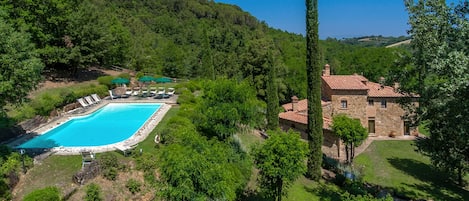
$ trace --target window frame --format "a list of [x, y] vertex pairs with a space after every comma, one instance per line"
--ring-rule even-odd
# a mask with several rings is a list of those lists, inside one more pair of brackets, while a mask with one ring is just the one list
[[343, 109], [347, 109], [348, 107], [348, 101], [345, 99], [341, 99], [340, 102], [340, 108]]
[[387, 100], [386, 99], [382, 99], [381, 102], [381, 103], [380, 107], [384, 109], [387, 108]]

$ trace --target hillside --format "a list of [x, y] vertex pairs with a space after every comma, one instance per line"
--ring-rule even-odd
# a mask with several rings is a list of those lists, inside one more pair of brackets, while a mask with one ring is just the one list
[[356, 45], [364, 47], [384, 47], [397, 43], [405, 41], [410, 39], [410, 37], [408, 36], [392, 37], [387, 37], [379, 35], [380, 36], [375, 36], [371, 35], [373, 36], [366, 36], [351, 38], [346, 38], [339, 40], [342, 42], [347, 44]]
[[[55, 77], [76, 78], [79, 72], [92, 66], [110, 67], [119, 66], [152, 75], [163, 75], [171, 77], [212, 79], [218, 77], [229, 77], [249, 80], [258, 93], [258, 98], [265, 99], [265, 72], [270, 67], [267, 63], [267, 55], [274, 55], [274, 62], [270, 65], [277, 66], [280, 101], [288, 101], [289, 97], [296, 95], [303, 98], [306, 94], [305, 49], [305, 40], [303, 36], [286, 32], [271, 28], [248, 13], [236, 6], [218, 3], [208, 0], [171, 0], [149, 1], [97, 0], [74, 1], [66, 0], [47, 0], [39, 2], [24, 0], [0, 2], [5, 11], [4, 19], [18, 30], [27, 30], [45, 66], [44, 72]], [[336, 41], [326, 40], [321, 42], [322, 64], [330, 63], [335, 74], [361, 73], [373, 80], [381, 76], [387, 76], [397, 57], [393, 52], [398, 50], [382, 50], [378, 48], [368, 49], [362, 45], [348, 41]]]

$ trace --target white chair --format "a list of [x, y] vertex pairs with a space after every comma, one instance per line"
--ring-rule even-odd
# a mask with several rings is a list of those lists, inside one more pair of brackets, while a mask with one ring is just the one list
[[81, 98], [77, 99], [77, 100], [83, 108], [85, 108], [89, 106], [90, 105], [86, 103], [83, 98]]
[[168, 92], [166, 94], [170, 96], [174, 95], [175, 91], [175, 89], [173, 88], [168, 88]]
[[140, 88], [139, 87], [135, 87], [134, 89], [133, 87], [133, 91], [132, 95], [134, 96], [138, 96], [140, 93]]
[[158, 91], [157, 94], [165, 94], [165, 92], [166, 92], [164, 87], [158, 87]]
[[142, 88], [142, 93], [141, 91], [142, 96], [148, 96], [149, 95], [148, 92], [148, 88], [144, 88], [146, 87]]
[[88, 102], [89, 105], [97, 104], [96, 103], [94, 100], [92, 100], [91, 96], [87, 96], [83, 98]]
[[100, 97], [96, 94], [92, 94], [91, 96], [97, 104], [98, 103], [101, 101]]
[[110, 95], [110, 98], [113, 99], [120, 98], [120, 96], [114, 95], [112, 91], [113, 90], [108, 90]]
[[151, 95], [155, 95], [157, 92], [156, 87], [151, 87], [150, 89], [150, 93]]
[[127, 88], [125, 92], [125, 94], [129, 96], [133, 94], [133, 90], [131, 88]]

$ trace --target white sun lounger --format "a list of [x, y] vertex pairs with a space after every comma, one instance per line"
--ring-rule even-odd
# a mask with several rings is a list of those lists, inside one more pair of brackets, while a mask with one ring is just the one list
[[129, 88], [127, 88], [125, 92], [125, 94], [129, 96], [133, 94], [133, 90]]
[[175, 89], [173, 88], [168, 88], [168, 92], [165, 94], [168, 94], [170, 96], [174, 95], [175, 91]]
[[97, 104], [98, 103], [101, 101], [100, 97], [96, 94], [92, 94], [91, 96]]
[[165, 94], [165, 88], [163, 87], [158, 87], [158, 91], [157, 94]]
[[83, 108], [85, 108], [89, 106], [90, 105], [86, 103], [83, 98], [81, 98], [77, 99], [77, 100]]
[[127, 157], [127, 153], [136, 148], [138, 144], [132, 145], [134, 146], [130, 146], [119, 144], [118, 145], [114, 145], [115, 148], [123, 152], [125, 157], [126, 155]]
[[93, 100], [92, 100], [91, 96], [87, 96], [83, 98], [88, 102], [89, 105], [95, 104], [97, 103]]
[[108, 90], [110, 95], [111, 99], [120, 98], [120, 96], [114, 95], [112, 91], [113, 90]]
[[157, 92], [156, 87], [151, 87], [150, 90], [150, 94], [155, 95]]

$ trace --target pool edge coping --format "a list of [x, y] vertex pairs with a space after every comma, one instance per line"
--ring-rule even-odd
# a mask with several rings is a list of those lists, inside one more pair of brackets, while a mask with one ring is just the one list
[[151, 132], [158, 124], [169, 110], [171, 107], [171, 105], [164, 103], [159, 103], [162, 104], [158, 110], [154, 112], [150, 118], [142, 125], [142, 127], [131, 136], [125, 140], [115, 143], [106, 145], [98, 146], [93, 146], [71, 147], [55, 147], [50, 149], [50, 151], [57, 155], [78, 155], [85, 151], [89, 152], [98, 153], [107, 152], [112, 151], [119, 150], [118, 146], [119, 147], [131, 148], [146, 139]]

